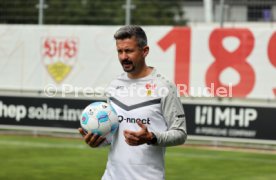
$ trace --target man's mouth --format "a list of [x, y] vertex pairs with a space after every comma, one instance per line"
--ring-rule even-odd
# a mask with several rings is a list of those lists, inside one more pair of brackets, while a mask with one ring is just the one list
[[122, 65], [125, 70], [131, 69], [132, 68], [132, 64], [124, 64]]
[[132, 65], [133, 63], [131, 61], [127, 60], [123, 60], [122, 63], [122, 65]]
[[123, 60], [121, 63], [123, 68], [125, 72], [130, 72], [134, 70], [134, 66], [132, 61], [127, 60]]

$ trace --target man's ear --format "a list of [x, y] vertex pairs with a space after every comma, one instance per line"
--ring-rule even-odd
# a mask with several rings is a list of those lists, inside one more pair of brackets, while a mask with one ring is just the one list
[[149, 46], [145, 46], [144, 48], [143, 46], [143, 54], [144, 58], [148, 55], [149, 51]]

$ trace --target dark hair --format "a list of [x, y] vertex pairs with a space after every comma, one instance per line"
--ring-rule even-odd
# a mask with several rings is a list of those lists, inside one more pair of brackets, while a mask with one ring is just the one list
[[140, 26], [132, 25], [122, 26], [114, 35], [114, 37], [116, 40], [120, 40], [128, 38], [135, 37], [137, 39], [137, 43], [140, 48], [142, 48], [147, 45], [147, 37], [144, 31]]

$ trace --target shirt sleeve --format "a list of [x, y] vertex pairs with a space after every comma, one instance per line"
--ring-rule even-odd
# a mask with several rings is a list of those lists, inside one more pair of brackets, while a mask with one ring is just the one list
[[156, 145], [161, 146], [174, 146], [182, 144], [186, 141], [187, 137], [186, 124], [186, 120], [184, 110], [181, 102], [179, 97], [178, 96], [175, 85], [171, 83], [168, 86], [168, 91], [167, 95], [162, 98], [161, 101], [161, 106], [164, 119], [165, 118], [168, 128], [168, 130], [164, 132], [153, 131], [157, 139], [157, 141]]

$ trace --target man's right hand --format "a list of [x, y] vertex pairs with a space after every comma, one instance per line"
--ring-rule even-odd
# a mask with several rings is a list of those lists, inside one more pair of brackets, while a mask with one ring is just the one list
[[82, 128], [78, 128], [79, 131], [85, 141], [90, 147], [95, 148], [99, 146], [103, 141], [104, 143], [105, 137], [100, 136], [96, 134], [88, 133], [86, 134]]

